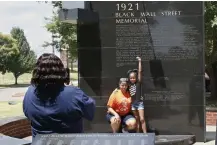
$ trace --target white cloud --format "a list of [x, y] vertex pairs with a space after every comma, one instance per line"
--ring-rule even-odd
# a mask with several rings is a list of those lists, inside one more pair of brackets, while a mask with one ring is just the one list
[[47, 48], [43, 48], [42, 45], [45, 41], [51, 41], [51, 34], [44, 28], [45, 22], [44, 17], [48, 17], [52, 16], [52, 5], [48, 3], [47, 4], [43, 3], [39, 3], [34, 1], [22, 2], [5, 2], [1, 1], [0, 4], [0, 15], [1, 19], [0, 28], [0, 32], [5, 33], [10, 33], [11, 28], [16, 26], [21, 28], [24, 29], [25, 34], [30, 44], [31, 48], [35, 51], [37, 55], [40, 55], [45, 52], [52, 52], [52, 51], [51, 47]]
[[80, 8], [84, 8], [84, 1], [63, 1], [62, 5], [63, 7], [63, 8], [67, 9]]

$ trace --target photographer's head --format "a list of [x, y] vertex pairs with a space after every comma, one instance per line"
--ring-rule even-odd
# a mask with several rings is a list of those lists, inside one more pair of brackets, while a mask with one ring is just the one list
[[64, 83], [66, 79], [66, 72], [64, 68], [64, 66], [60, 58], [53, 54], [47, 53], [45, 53], [38, 58], [37, 62], [33, 71], [33, 75], [32, 77], [31, 84], [36, 87], [36, 92], [38, 97], [42, 99], [55, 98], [64, 86]]

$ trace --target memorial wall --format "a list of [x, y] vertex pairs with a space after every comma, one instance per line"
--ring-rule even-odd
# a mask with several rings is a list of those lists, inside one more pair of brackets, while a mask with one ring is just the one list
[[95, 126], [103, 130], [103, 124], [105, 124], [106, 104], [111, 93], [117, 86], [118, 81], [120, 77], [125, 77], [128, 70], [137, 68], [137, 62], [136, 57], [140, 55], [142, 59], [143, 79], [143, 99], [145, 106], [145, 115], [149, 125], [155, 128], [162, 134], [195, 134], [198, 141], [204, 141], [205, 124], [204, 111], [204, 43], [204, 28], [203, 23], [204, 19], [203, 8], [203, 2], [143, 2], [139, 1], [117, 2], [85, 2], [85, 8], [97, 13], [99, 20], [92, 23], [78, 23], [78, 37], [79, 81], [79, 86], [89, 95], [95, 97], [97, 104], [97, 114], [93, 123], [89, 127]]

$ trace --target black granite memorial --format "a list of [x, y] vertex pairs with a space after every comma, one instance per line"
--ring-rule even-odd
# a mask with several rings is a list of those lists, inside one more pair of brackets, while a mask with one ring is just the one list
[[[120, 1], [110, 1], [96, 2], [92, 1], [90, 2], [85, 2], [85, 10], [93, 14], [93, 20], [90, 16], [85, 22], [85, 13], [78, 13], [77, 23], [78, 35], [78, 53], [79, 87], [89, 95], [95, 98], [97, 107], [96, 115], [94, 121], [86, 128], [86, 132], [108, 132], [110, 128], [104, 117], [106, 113], [106, 105], [109, 96], [116, 86], [119, 78], [126, 76], [126, 72], [130, 69], [137, 68], [136, 56], [142, 56], [143, 74], [143, 95], [145, 107], [145, 115], [148, 124], [158, 130], [161, 135], [196, 135], [197, 141], [205, 141], [205, 117], [204, 81], [204, 30], [203, 21], [204, 17], [203, 2], [158, 2], [156, 1], [152, 2], [130, 1], [126, 2]], [[94, 16], [98, 16], [97, 20]]]

